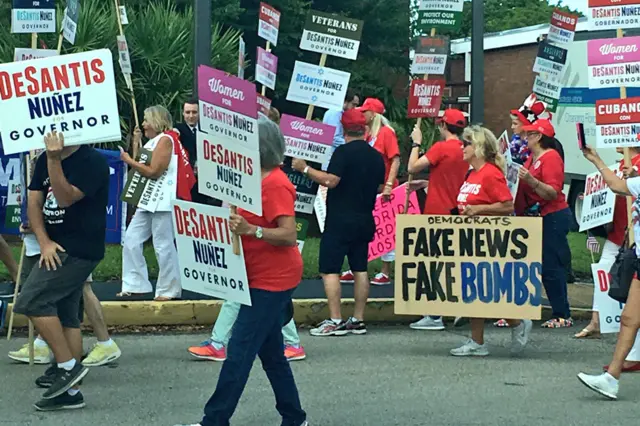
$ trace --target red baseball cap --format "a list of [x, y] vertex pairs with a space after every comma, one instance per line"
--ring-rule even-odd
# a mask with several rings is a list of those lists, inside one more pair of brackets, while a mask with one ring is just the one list
[[385, 110], [384, 104], [379, 100], [375, 98], [367, 98], [361, 107], [357, 108], [363, 112], [370, 111], [374, 112], [378, 114], [384, 114]]
[[553, 126], [549, 120], [545, 119], [539, 119], [534, 123], [530, 125], [523, 126], [523, 130], [526, 132], [537, 132], [549, 137], [555, 137], [555, 131]]
[[366, 129], [366, 118], [360, 108], [353, 108], [343, 112], [341, 120], [342, 125], [345, 130], [358, 131]]
[[466, 118], [463, 112], [457, 109], [446, 109], [441, 117], [436, 121], [439, 123], [443, 122], [447, 124], [459, 127], [465, 127], [467, 123]]

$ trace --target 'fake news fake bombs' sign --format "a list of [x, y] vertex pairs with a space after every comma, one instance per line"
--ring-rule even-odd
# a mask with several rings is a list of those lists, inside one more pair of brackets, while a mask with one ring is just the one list
[[486, 318], [508, 318], [541, 319], [542, 277], [542, 218], [439, 216], [397, 215], [395, 310], [395, 314], [418, 315], [424, 314]]

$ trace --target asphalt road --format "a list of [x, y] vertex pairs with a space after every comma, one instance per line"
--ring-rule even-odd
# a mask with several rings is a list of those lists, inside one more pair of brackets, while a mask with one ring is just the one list
[[[623, 377], [620, 401], [604, 401], [580, 384], [574, 375], [582, 370], [596, 372], [611, 356], [615, 335], [600, 341], [577, 341], [569, 337], [584, 323], [574, 328], [566, 330], [534, 330], [531, 346], [520, 358], [511, 358], [508, 353], [509, 331], [487, 328], [487, 341], [491, 344], [492, 355], [485, 359], [454, 358], [448, 355], [448, 350], [459, 344], [468, 331], [464, 329], [442, 332], [421, 332], [395, 327], [371, 327], [367, 336], [312, 338], [305, 329], [300, 332], [309, 358], [294, 364], [294, 372], [311, 426], [412, 426], [435, 425], [547, 426], [637, 425], [640, 396], [640, 375]], [[204, 403], [214, 388], [220, 364], [189, 359], [185, 348], [204, 339], [205, 335], [157, 335], [153, 336], [115, 336], [124, 353], [117, 366], [93, 368], [85, 380], [84, 395], [88, 406], [83, 410], [55, 413], [36, 413], [31, 405], [42, 393], [32, 382], [45, 367], [12, 364], [8, 358], [0, 358], [0, 425], [22, 425], [64, 426], [71, 425], [171, 425], [199, 421]], [[280, 424], [271, 390], [260, 365], [256, 363], [232, 424], [238, 426], [276, 426]], [[25, 338], [10, 341], [0, 340], [0, 354], [25, 343]]]

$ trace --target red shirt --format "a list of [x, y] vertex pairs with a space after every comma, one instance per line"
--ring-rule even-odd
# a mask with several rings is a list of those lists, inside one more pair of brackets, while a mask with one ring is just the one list
[[457, 205], [456, 199], [469, 169], [469, 165], [463, 158], [462, 145], [462, 141], [454, 139], [444, 141], [436, 142], [429, 150], [426, 155], [430, 165], [429, 184], [424, 210], [424, 214], [445, 215], [449, 215]]
[[516, 210], [518, 214], [522, 214], [527, 208], [537, 203], [540, 205], [540, 215], [543, 216], [568, 208], [565, 196], [562, 191], [564, 184], [564, 163], [558, 152], [551, 148], [533, 163], [533, 155], [526, 160], [523, 167], [527, 169], [531, 175], [542, 183], [549, 185], [557, 192], [557, 197], [553, 200], [545, 200], [537, 194], [531, 186], [522, 180], [520, 181], [518, 191], [516, 197]]
[[[395, 132], [391, 127], [386, 126], [382, 126], [379, 131], [377, 137], [367, 136], [367, 142], [379, 152], [380, 152], [383, 158], [385, 166], [385, 185], [389, 179], [389, 175], [391, 164], [394, 158], [400, 156], [399, 146]], [[393, 187], [399, 186], [397, 178], [394, 182]]]
[[[607, 234], [607, 239], [620, 247], [624, 241], [625, 232], [628, 225], [628, 218], [626, 197], [622, 196], [616, 196], [614, 209], [613, 224], [612, 230]], [[640, 154], [637, 154], [631, 161], [633, 165], [637, 165], [640, 161]], [[624, 165], [624, 159], [620, 164], [618, 173], [618, 177], [622, 177], [622, 172]]]
[[496, 166], [490, 163], [486, 163], [480, 170], [472, 170], [460, 189], [457, 199], [458, 209], [461, 215], [467, 205], [489, 205], [513, 200], [512, 196], [506, 181], [504, 173]]
[[[298, 285], [302, 278], [303, 264], [301, 255], [296, 245], [290, 246], [275, 246], [252, 236], [242, 236], [243, 249], [249, 287], [275, 292], [284, 291], [294, 288]], [[239, 208], [238, 213], [246, 219], [249, 223], [266, 229], [277, 227], [277, 219], [282, 216], [295, 216], [294, 206], [296, 198], [296, 190], [282, 169], [276, 168], [262, 182], [262, 203], [263, 215], [260, 217]]]

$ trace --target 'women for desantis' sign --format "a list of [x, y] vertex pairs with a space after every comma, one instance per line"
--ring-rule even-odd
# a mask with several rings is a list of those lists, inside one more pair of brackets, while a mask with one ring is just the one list
[[280, 127], [284, 136], [286, 145], [285, 155], [323, 164], [329, 162], [332, 152], [332, 144], [335, 128], [329, 125], [284, 114], [281, 119]]
[[350, 78], [350, 74], [346, 72], [297, 61], [296, 60], [286, 100], [333, 110], [342, 110], [348, 87]]
[[357, 20], [322, 12], [311, 10], [307, 17], [299, 47], [304, 50], [355, 60], [357, 56], [360, 44], [362, 33], [363, 21]]
[[640, 37], [627, 37], [619, 39], [606, 39], [590, 40], [587, 42], [588, 66], [589, 75], [588, 80], [590, 89], [616, 87], [636, 87], [640, 86]]
[[542, 296], [542, 218], [439, 216], [399, 215], [396, 219], [395, 314], [420, 315], [424, 314], [484, 318], [511, 318], [540, 319]]
[[242, 247], [238, 256], [233, 253], [232, 234], [229, 228], [229, 209], [198, 204], [179, 200], [175, 200], [172, 205], [173, 211], [173, 226], [176, 243], [181, 274], [181, 282], [183, 289], [210, 296], [246, 305], [251, 306], [251, 301]]
[[640, 145], [640, 96], [639, 98], [596, 100], [596, 144], [598, 148], [632, 147]]
[[273, 90], [275, 89], [278, 59], [276, 56], [259, 47], [257, 49], [256, 76], [256, 81]]
[[0, 132], [3, 136], [4, 152], [9, 154], [44, 148], [44, 137], [48, 132], [57, 131], [63, 133], [66, 145], [76, 145], [117, 141], [121, 140], [120, 121], [117, 103], [112, 55], [109, 49], [104, 49], [74, 54], [64, 55], [0, 65]]

